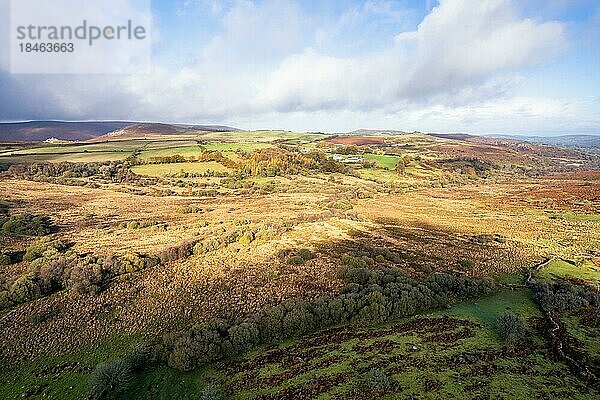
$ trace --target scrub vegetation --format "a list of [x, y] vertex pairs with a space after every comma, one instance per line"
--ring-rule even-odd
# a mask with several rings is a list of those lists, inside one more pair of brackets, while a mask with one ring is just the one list
[[210, 132], [111, 138], [104, 141], [56, 144], [11, 144], [0, 152], [0, 320], [0, 398], [187, 399], [562, 398], [598, 399], [600, 282], [599, 161], [593, 154], [516, 142], [477, 138], [455, 139], [422, 134], [339, 135], [264, 131], [256, 132]]

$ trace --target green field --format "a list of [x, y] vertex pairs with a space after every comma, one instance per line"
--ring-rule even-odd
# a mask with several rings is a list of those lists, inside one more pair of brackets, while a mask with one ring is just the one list
[[544, 212], [549, 215], [549, 218], [554, 219], [561, 219], [573, 221], [583, 221], [600, 222], [600, 214], [584, 214], [576, 213], [568, 211], [563, 212], [561, 211], [552, 211], [548, 210]]
[[600, 268], [588, 261], [583, 262], [578, 264], [559, 259], [558, 259], [551, 262], [538, 273], [540, 277], [546, 280], [553, 281], [557, 278], [574, 278], [592, 282], [600, 282]]
[[166, 177], [175, 175], [181, 173], [197, 173], [202, 174], [210, 171], [222, 173], [232, 172], [230, 168], [226, 167], [219, 163], [215, 162], [199, 162], [193, 163], [190, 162], [186, 163], [158, 164], [140, 165], [130, 168], [135, 174], [154, 177]]
[[226, 143], [218, 143], [203, 145], [199, 145], [193, 140], [143, 140], [139, 139], [85, 144], [63, 144], [59, 145], [43, 144], [18, 146], [13, 146], [0, 154], [0, 163], [12, 164], [19, 163], [46, 162], [99, 162], [123, 160], [136, 152], [140, 153], [139, 157], [144, 161], [154, 157], [167, 157], [175, 155], [197, 158], [206, 150], [219, 151], [225, 156], [235, 161], [240, 161], [236, 151], [252, 152], [264, 148], [272, 147], [270, 143], [252, 142]]
[[203, 140], [227, 140], [228, 142], [199, 145], [196, 140], [156, 139], [121, 140], [108, 142], [90, 143], [49, 144], [45, 143], [6, 146], [0, 155], [0, 163], [7, 164], [42, 162], [99, 162], [123, 160], [137, 152], [142, 160], [147, 160], [154, 157], [167, 157], [177, 155], [198, 158], [205, 150], [220, 151], [225, 156], [235, 161], [239, 161], [238, 151], [251, 152], [273, 146], [273, 142], [279, 142], [287, 144], [298, 144], [309, 143], [323, 139], [327, 135], [297, 133], [278, 131], [258, 131], [254, 132], [211, 132], [201, 135]]
[[136, 152], [145, 149], [176, 148], [194, 143], [193, 141], [129, 140], [83, 144], [65, 144], [55, 145], [42, 143], [32, 146], [31, 144], [19, 146], [13, 146], [12, 150], [4, 152], [0, 154], [0, 162], [13, 163], [48, 162], [98, 162], [123, 160]]
[[[16, 369], [4, 363], [0, 363], [0, 399], [43, 398], [65, 400], [77, 400], [82, 399], [87, 390], [87, 377], [97, 364], [111, 358], [126, 355], [139, 340], [139, 336], [115, 336], [87, 347], [75, 353], [59, 357], [43, 357], [30, 361]], [[41, 391], [38, 395], [26, 396], [27, 391]]]
[[363, 154], [364, 159], [367, 161], [374, 161], [377, 166], [381, 168], [385, 168], [391, 170], [395, 169], [401, 157], [393, 156], [382, 155], [372, 154]]
[[573, 310], [564, 312], [561, 316], [561, 320], [565, 325], [570, 335], [576, 339], [576, 346], [586, 354], [588, 355], [588, 364], [597, 369], [600, 369], [600, 340], [597, 339], [600, 337], [600, 327], [597, 322], [600, 315], [600, 310], [591, 307], [583, 310]]

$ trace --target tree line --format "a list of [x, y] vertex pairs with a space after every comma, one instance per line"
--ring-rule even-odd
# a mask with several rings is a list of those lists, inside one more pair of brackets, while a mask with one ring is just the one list
[[186, 331], [165, 335], [157, 350], [157, 356], [173, 368], [185, 371], [196, 369], [208, 363], [238, 355], [256, 346], [278, 340], [310, 333], [339, 324], [356, 323], [374, 324], [414, 315], [419, 312], [447, 306], [454, 301], [485, 294], [493, 291], [494, 283], [489, 279], [475, 279], [445, 274], [435, 274], [424, 280], [417, 280], [406, 275], [403, 270], [395, 268], [383, 268], [377, 269], [345, 267], [340, 268], [339, 275], [347, 284], [339, 296], [321, 298], [313, 301], [298, 299], [289, 299], [276, 306], [267, 307], [252, 315], [248, 315], [234, 321], [218, 319], [195, 325]]

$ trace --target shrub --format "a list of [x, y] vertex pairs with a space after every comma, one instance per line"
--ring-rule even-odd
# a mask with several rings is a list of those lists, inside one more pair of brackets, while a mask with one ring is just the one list
[[344, 200], [339, 200], [333, 204], [333, 208], [344, 211], [352, 210], [353, 209], [353, 205], [349, 202]]
[[307, 261], [315, 258], [316, 256], [308, 249], [301, 249], [293, 256], [289, 259], [289, 263], [295, 265], [301, 265], [305, 263]]
[[151, 227], [158, 226], [163, 227], [166, 231], [166, 224], [153, 220], [133, 220], [135, 221], [124, 222], [119, 225], [123, 228], [126, 228], [131, 230], [148, 228]]
[[307, 261], [315, 258], [315, 255], [308, 249], [302, 249], [296, 254], [304, 260]]
[[254, 322], [243, 322], [228, 329], [228, 332], [231, 344], [232, 344], [237, 352], [242, 352], [250, 349], [254, 346], [259, 343], [259, 330]]
[[124, 387], [125, 384], [129, 382], [132, 377], [132, 370], [130, 362], [128, 360], [121, 358], [117, 358], [104, 363], [98, 364], [90, 376], [88, 383], [88, 393], [90, 398], [95, 399], [102, 399], [109, 393]]
[[237, 236], [237, 242], [243, 245], [248, 245], [254, 241], [255, 237], [254, 233], [251, 231], [246, 231]]
[[216, 384], [214, 383], [210, 383], [202, 389], [201, 394], [201, 400], [224, 400], [225, 398], [220, 387]]
[[11, 300], [15, 303], [21, 303], [36, 299], [41, 296], [41, 290], [38, 284], [36, 277], [34, 273], [28, 273], [21, 276], [11, 285], [10, 290], [10, 296]]
[[46, 255], [59, 253], [67, 249], [68, 246], [62, 241], [49, 241], [42, 239], [42, 241], [34, 244], [27, 248], [25, 255], [23, 257], [23, 261], [33, 261]]
[[10, 255], [4, 253], [0, 253], [0, 265], [10, 265], [11, 263], [11, 259]]
[[342, 264], [352, 268], [366, 268], [374, 264], [374, 260], [367, 256], [362, 256], [356, 257], [345, 253], [342, 257]]
[[139, 227], [139, 225], [138, 221], [131, 221], [127, 223], [126, 228], [131, 230], [140, 228]]
[[195, 255], [199, 255], [203, 254], [207, 252], [205, 247], [204, 246], [201, 242], [199, 242], [195, 244], [193, 248], [193, 254]]
[[155, 361], [153, 355], [152, 350], [148, 345], [138, 343], [133, 346], [131, 353], [126, 359], [128, 362], [133, 372], [140, 371], [144, 370], [147, 366]]
[[177, 213], [184, 214], [199, 213], [203, 213], [204, 209], [194, 205], [189, 205], [187, 206], [183, 206], [177, 209]]
[[9, 213], [10, 203], [6, 201], [2, 200], [0, 200], [0, 215], [6, 215]]
[[59, 315], [60, 313], [59, 309], [55, 308], [51, 308], [53, 309], [46, 310], [29, 316], [28, 319], [29, 322], [34, 325], [40, 324], [49, 320]]
[[501, 335], [508, 344], [511, 344], [520, 339], [524, 336], [525, 330], [525, 325], [521, 317], [507, 310], [497, 318], [496, 323], [498, 328]]
[[157, 265], [157, 262], [154, 260], [138, 253], [133, 252], [123, 255], [120, 260], [122, 272], [129, 273], [137, 272], [146, 268], [151, 267]]
[[418, 312], [445, 306], [452, 300], [488, 293], [492, 286], [489, 281], [442, 274], [434, 275], [424, 280], [416, 280], [409, 277], [400, 269], [381, 268], [377, 270], [343, 267], [341, 276], [348, 284], [341, 294], [333, 298], [325, 297], [312, 301], [297, 299], [289, 299], [275, 306], [270, 306], [233, 324], [222, 320], [214, 320], [207, 323], [194, 326], [183, 333], [166, 335], [160, 348], [162, 357], [168, 360], [168, 366], [188, 372], [210, 362], [237, 355], [257, 345], [277, 339], [293, 337], [341, 323], [361, 322], [366, 323], [379, 323], [413, 315]]
[[385, 372], [377, 368], [373, 368], [366, 374], [365, 379], [366, 388], [371, 392], [375, 391], [376, 392], [384, 391], [390, 387], [390, 381], [388, 377]]
[[29, 214], [22, 214], [24, 215], [12, 216], [5, 220], [2, 225], [2, 232], [11, 235], [36, 236], [44, 236], [50, 234], [54, 227], [51, 219], [46, 216], [40, 216]]
[[293, 265], [300, 265], [304, 264], [305, 260], [301, 257], [297, 255], [295, 255], [289, 259], [289, 263]]
[[11, 307], [13, 303], [10, 296], [10, 292], [6, 290], [2, 290], [1, 292], [0, 290], [0, 310]]
[[255, 240], [262, 241], [266, 242], [267, 241], [273, 240], [281, 237], [281, 233], [276, 227], [270, 226], [262, 226], [257, 229], [257, 230], [255, 234]]
[[223, 355], [222, 340], [220, 332], [208, 324], [201, 324], [195, 326], [175, 339], [172, 347], [172, 351], [168, 357], [168, 365], [173, 368], [183, 371], [190, 371], [200, 365], [220, 359]]
[[472, 260], [466, 259], [462, 259], [460, 260], [459, 261], [459, 266], [464, 270], [470, 270], [472, 269], [474, 264]]

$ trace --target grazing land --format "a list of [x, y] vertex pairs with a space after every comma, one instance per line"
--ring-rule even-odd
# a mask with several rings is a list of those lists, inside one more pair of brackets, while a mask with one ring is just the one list
[[495, 138], [410, 133], [331, 135], [277, 131], [201, 130], [197, 128], [135, 125], [84, 141], [59, 143], [8, 143], [0, 146], [0, 395], [5, 399], [156, 398], [308, 399], [439, 398], [598, 398], [600, 294], [600, 159], [593, 153]]

